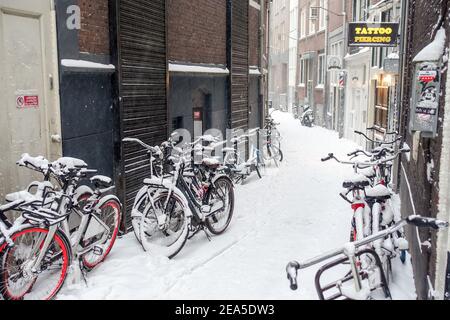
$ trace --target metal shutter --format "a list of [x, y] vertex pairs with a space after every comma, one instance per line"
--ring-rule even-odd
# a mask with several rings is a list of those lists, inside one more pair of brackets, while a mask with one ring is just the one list
[[[118, 37], [119, 87], [121, 118], [121, 131], [122, 137], [132, 137], [140, 139], [146, 143], [152, 145], [159, 144], [167, 138], [167, 118], [166, 87], [167, 72], [166, 41], [166, 0], [118, 0]], [[130, 214], [135, 196], [142, 185], [143, 179], [149, 176], [149, 158], [147, 154], [141, 147], [127, 143], [122, 145], [122, 184], [126, 213], [126, 225], [128, 229], [131, 225], [131, 219]]]
[[230, 67], [231, 74], [230, 78], [231, 102], [231, 125], [233, 129], [242, 129], [247, 130], [249, 121], [248, 106], [249, 63], [249, 45], [248, 24], [249, 2], [240, 0], [231, 0], [230, 28], [229, 32], [231, 40]]

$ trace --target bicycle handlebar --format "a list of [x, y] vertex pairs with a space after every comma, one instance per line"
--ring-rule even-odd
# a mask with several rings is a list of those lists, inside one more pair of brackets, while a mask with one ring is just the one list
[[149, 151], [158, 155], [161, 154], [161, 151], [159, 147], [153, 147], [148, 145], [142, 141], [138, 139], [134, 138], [125, 138], [121, 141], [126, 142], [132, 142], [137, 143], [142, 146]]
[[370, 131], [376, 131], [380, 133], [382, 133], [386, 135], [396, 135], [400, 134], [396, 131], [390, 132], [385, 132], [382, 130], [376, 127], [370, 127], [365, 130]]
[[335, 157], [333, 153], [328, 154], [328, 156], [324, 158], [321, 159], [322, 163], [330, 160], [333, 159], [339, 163], [341, 164], [345, 164], [349, 165], [356, 166], [361, 169], [371, 167], [369, 166], [374, 166], [387, 163], [394, 160], [401, 154], [410, 152], [410, 148], [402, 148], [396, 153], [391, 156], [386, 158], [373, 161], [366, 162], [354, 161], [355, 162], [349, 161], [342, 161]]
[[290, 261], [286, 267], [286, 269], [287, 277], [290, 282], [290, 286], [291, 290], [297, 290], [298, 288], [298, 284], [297, 280], [298, 274], [298, 270], [300, 269], [300, 265], [299, 263], [295, 261]]
[[371, 142], [376, 143], [382, 145], [389, 145], [393, 144], [402, 140], [402, 137], [399, 137], [392, 141], [388, 142], [380, 141], [376, 141], [370, 138], [365, 134], [359, 131], [355, 130], [354, 132], [355, 134], [363, 136], [365, 139]]
[[294, 261], [289, 262], [286, 268], [287, 276], [290, 282], [290, 286], [292, 290], [296, 290], [298, 286], [297, 282], [298, 270], [307, 268], [314, 265], [349, 251], [349, 249], [357, 249], [368, 244], [376, 241], [396, 232], [408, 224], [421, 228], [445, 229], [449, 227], [449, 223], [445, 221], [424, 217], [417, 215], [413, 215], [401, 220], [394, 225], [375, 234], [354, 242], [349, 242], [342, 247], [331, 251], [301, 263]]

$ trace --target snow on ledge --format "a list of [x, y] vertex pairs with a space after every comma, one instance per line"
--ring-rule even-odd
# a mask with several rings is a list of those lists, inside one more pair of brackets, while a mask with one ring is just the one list
[[444, 52], [445, 47], [446, 37], [445, 29], [441, 27], [436, 34], [435, 39], [418, 53], [413, 60], [413, 62], [434, 61], [438, 61], [442, 56]]
[[178, 64], [174, 63], [169, 63], [169, 71], [172, 72], [194, 73], [200, 73], [221, 74], [229, 74], [229, 70], [227, 68], [219, 66], [199, 65]]
[[258, 67], [254, 66], [250, 66], [249, 69], [249, 74], [252, 75], [262, 75]]
[[399, 55], [398, 52], [394, 52], [390, 53], [387, 57], [389, 59], [399, 59]]
[[115, 66], [111, 64], [108, 65], [99, 63], [92, 62], [84, 60], [61, 59], [61, 65], [67, 67], [75, 68], [94, 69], [100, 69], [115, 70]]

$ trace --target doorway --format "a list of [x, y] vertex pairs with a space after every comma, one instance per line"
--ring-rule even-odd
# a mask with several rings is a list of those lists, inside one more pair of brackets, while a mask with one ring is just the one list
[[193, 138], [195, 139], [198, 137], [203, 135], [206, 130], [211, 129], [212, 118], [211, 109], [211, 94], [207, 90], [199, 88], [195, 90], [192, 95], [193, 124]]
[[0, 203], [6, 194], [25, 188], [32, 179], [41, 178], [37, 175], [32, 176], [31, 172], [15, 165], [23, 153], [28, 153], [33, 156], [41, 155], [52, 161], [61, 156], [60, 123], [56, 39], [55, 13], [50, 0], [0, 0], [0, 67], [0, 96], [2, 100], [0, 107], [1, 116], [0, 121]]

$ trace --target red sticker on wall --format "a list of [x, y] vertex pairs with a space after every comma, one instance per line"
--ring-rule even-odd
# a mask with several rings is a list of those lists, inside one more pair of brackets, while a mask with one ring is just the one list
[[20, 95], [16, 97], [16, 107], [20, 109], [27, 108], [38, 108], [39, 106], [39, 96], [37, 95]]

